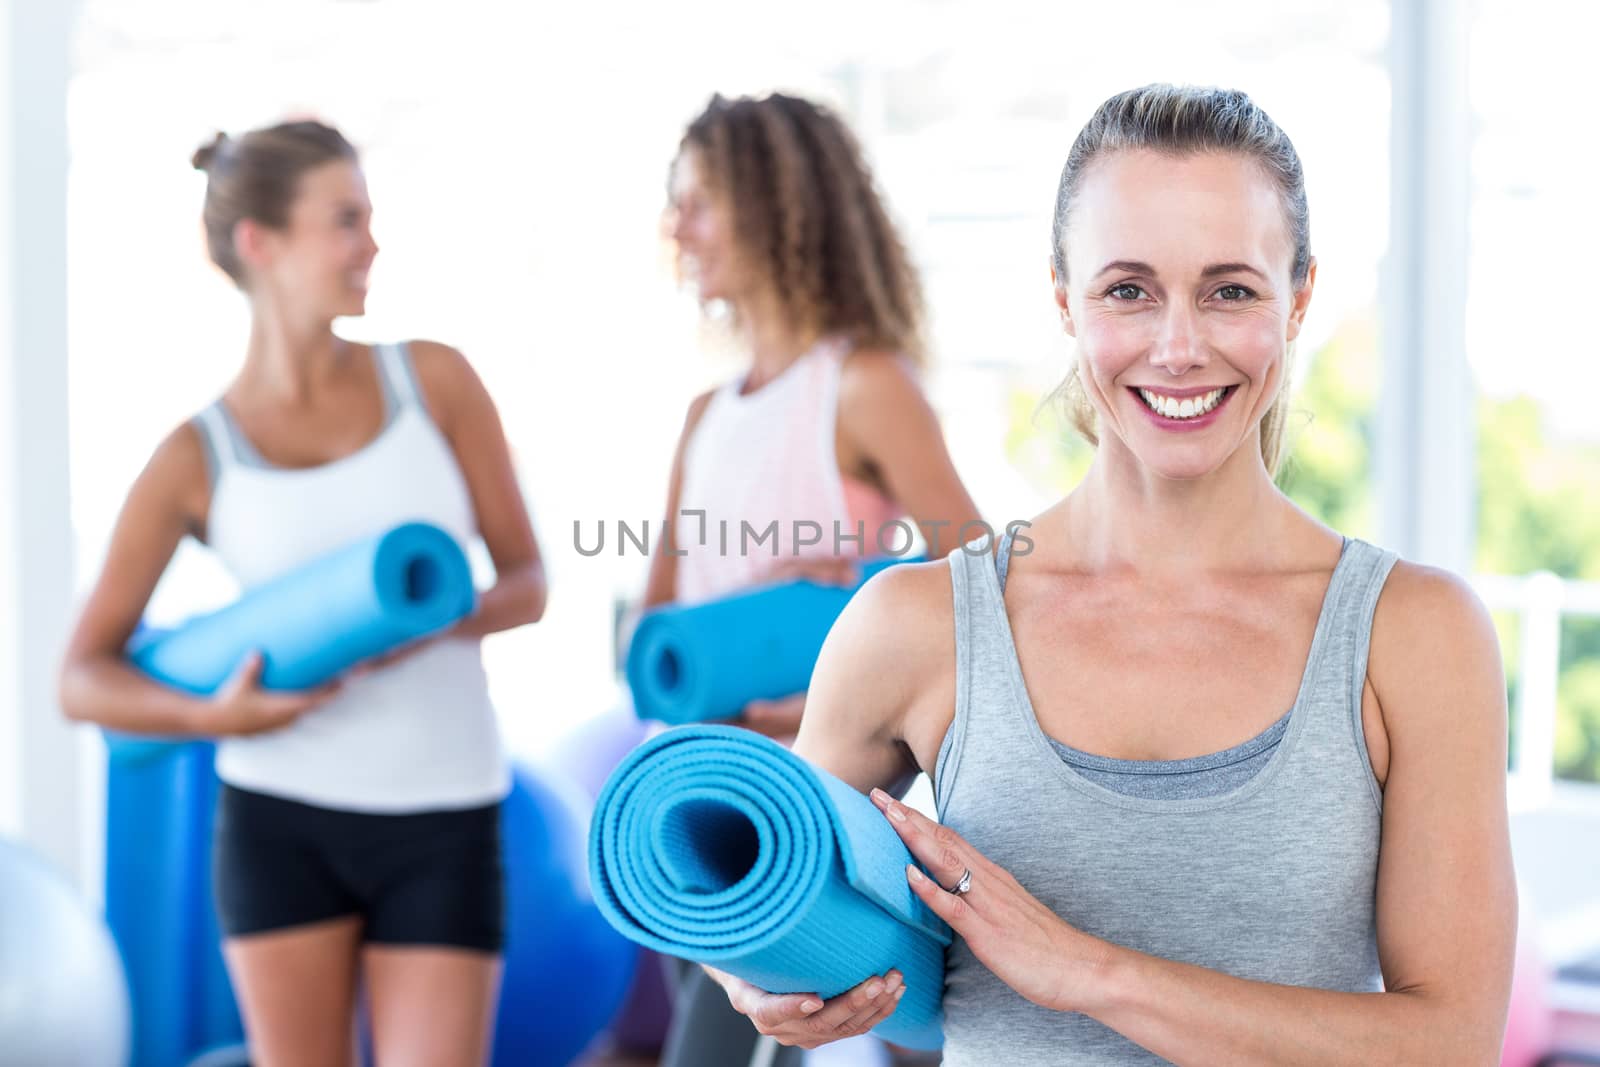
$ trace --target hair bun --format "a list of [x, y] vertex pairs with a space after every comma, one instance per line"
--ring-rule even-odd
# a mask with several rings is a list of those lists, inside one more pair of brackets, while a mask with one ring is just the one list
[[229, 137], [223, 132], [219, 131], [210, 142], [196, 149], [191, 158], [192, 167], [201, 171], [208, 171], [218, 154], [227, 142]]

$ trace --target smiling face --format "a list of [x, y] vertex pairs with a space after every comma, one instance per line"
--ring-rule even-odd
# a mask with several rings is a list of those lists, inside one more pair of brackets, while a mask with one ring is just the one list
[[736, 240], [732, 206], [728, 197], [708, 180], [700, 153], [692, 147], [685, 147], [673, 166], [671, 175], [668, 232], [676, 246], [681, 275], [694, 285], [702, 303], [718, 300], [736, 301], [741, 294], [741, 278], [745, 277], [741, 262], [741, 253]]
[[378, 250], [370, 228], [372, 210], [362, 170], [352, 161], [338, 160], [313, 167], [299, 178], [285, 227], [277, 230], [260, 227], [246, 242], [254, 246], [242, 256], [253, 265], [254, 285], [266, 285], [278, 299], [314, 318], [331, 318], [364, 314], [369, 271]]
[[1226, 153], [1174, 155], [1141, 149], [1109, 153], [1096, 160], [1086, 173], [1071, 212], [1066, 241], [1067, 279], [1055, 278], [1066, 331], [1077, 339], [1079, 371], [1087, 397], [1097, 413], [1101, 449], [1123, 450], [1150, 472], [1168, 479], [1193, 479], [1211, 473], [1244, 448], [1260, 456], [1259, 426], [1281, 387], [1287, 345], [1299, 332], [1315, 279], [1315, 264], [1297, 292], [1291, 276], [1294, 251], [1281, 197], [1275, 183], [1248, 157]]

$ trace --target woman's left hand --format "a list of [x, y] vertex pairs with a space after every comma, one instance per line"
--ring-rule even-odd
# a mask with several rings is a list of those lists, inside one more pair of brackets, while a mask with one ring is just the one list
[[[1028, 1000], [1052, 1010], [1075, 1010], [1105, 959], [1110, 946], [1073, 928], [1028, 892], [1006, 870], [991, 862], [951, 829], [933, 821], [875, 788], [870, 796], [927, 874], [912, 864], [906, 869], [911, 891], [963, 938], [976, 957], [1006, 984]], [[952, 891], [970, 871], [968, 891], [960, 895]]]

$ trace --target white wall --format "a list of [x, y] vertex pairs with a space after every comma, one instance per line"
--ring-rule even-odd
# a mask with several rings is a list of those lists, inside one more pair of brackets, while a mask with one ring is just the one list
[[60, 0], [0, 0], [0, 247], [0, 833], [22, 839], [76, 879], [84, 879], [82, 820], [85, 806], [80, 783], [77, 736], [62, 720], [55, 701], [55, 669], [71, 608], [72, 560], [68, 497], [65, 218], [67, 163], [66, 103], [69, 45], [77, 4]]

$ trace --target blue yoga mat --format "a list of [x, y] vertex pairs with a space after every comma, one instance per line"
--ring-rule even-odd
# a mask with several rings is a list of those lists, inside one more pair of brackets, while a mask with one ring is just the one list
[[907, 991], [893, 1014], [875, 1029], [884, 1039], [922, 1050], [940, 1047], [945, 946], [951, 941], [950, 929], [913, 895], [905, 879], [911, 856], [882, 815], [863, 794], [764, 737], [730, 726], [688, 726], [665, 732], [636, 749], [612, 774], [598, 800], [588, 843], [592, 887], [603, 914], [625, 936], [655, 951], [712, 965], [772, 992], [814, 992], [829, 998], [894, 967], [905, 975]]
[[118, 946], [129, 988], [134, 1020], [131, 1067], [180, 1067], [208, 1048], [243, 1041], [243, 1029], [221, 956], [221, 939], [211, 895], [213, 811], [218, 784], [213, 769], [213, 747], [206, 742], [164, 745], [164, 759], [114, 760], [108, 768], [106, 801], [105, 916]]
[[166, 632], [152, 632], [130, 644], [129, 657], [134, 665], [158, 681], [195, 694], [208, 695], [221, 686], [251, 650], [263, 654], [261, 685], [269, 689], [292, 690], [313, 687], [331, 680], [358, 663], [438, 631], [469, 614], [476, 602], [469, 565], [461, 548], [446, 531], [427, 524], [411, 522], [349, 545], [250, 590], [232, 605]]
[[627, 656], [626, 675], [638, 716], [675, 725], [736, 717], [751, 700], [785, 697], [805, 690], [826, 635], [854, 593], [874, 575], [894, 563], [923, 561], [921, 557], [877, 560], [863, 565], [855, 586], [831, 586], [809, 581], [788, 582], [693, 606], [663, 606], [644, 615], [634, 633]]

